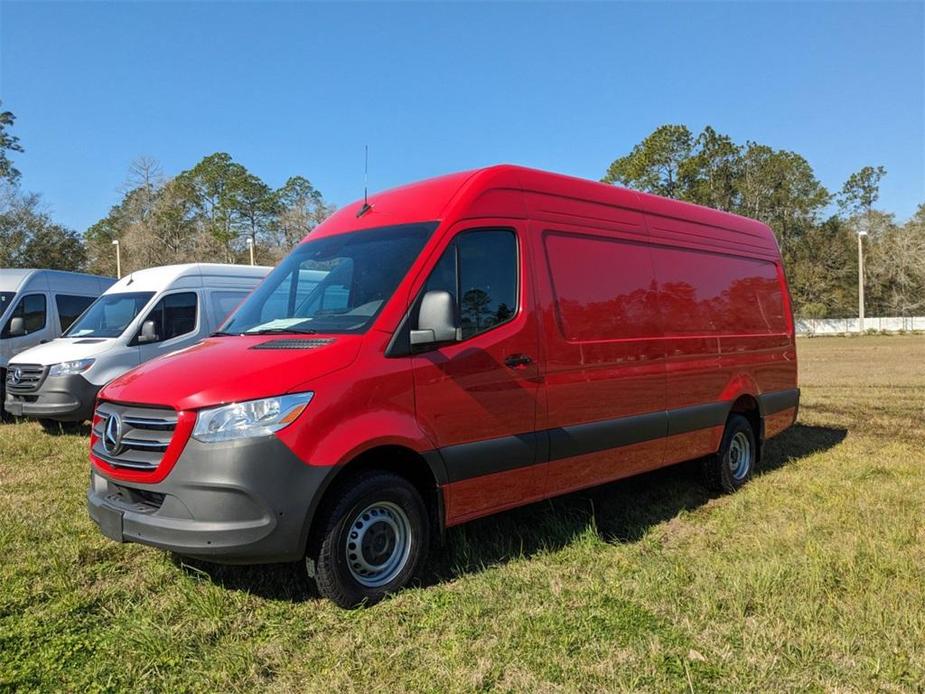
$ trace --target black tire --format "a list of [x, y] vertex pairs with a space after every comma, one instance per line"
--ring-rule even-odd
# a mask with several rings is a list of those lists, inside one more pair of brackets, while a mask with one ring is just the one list
[[0, 422], [12, 421], [13, 417], [5, 411], [6, 388], [5, 384], [6, 382], [6, 369], [0, 369]]
[[735, 492], [748, 482], [752, 477], [757, 459], [757, 444], [754, 430], [746, 417], [734, 413], [729, 416], [720, 447], [717, 453], [704, 460], [703, 471], [706, 484], [713, 490], [729, 493]]
[[[350, 478], [347, 484], [339, 484], [331, 499], [319, 515], [317, 532], [307, 551], [306, 567], [314, 566], [314, 579], [320, 595], [347, 609], [373, 604], [407, 586], [417, 575], [426, 560], [430, 531], [427, 509], [416, 488], [402, 477], [384, 471], [366, 471]], [[364, 570], [363, 560], [367, 567], [385, 567], [377, 573]]]
[[44, 431], [52, 435], [66, 434], [75, 432], [80, 428], [81, 422], [63, 422], [51, 419], [42, 418], [38, 420]]

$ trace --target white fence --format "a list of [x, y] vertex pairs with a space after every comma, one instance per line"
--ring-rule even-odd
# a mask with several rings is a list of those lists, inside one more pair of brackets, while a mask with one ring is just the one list
[[[861, 332], [859, 318], [849, 318], [847, 319], [795, 319], [795, 327], [798, 335], [832, 335], [856, 333]], [[864, 331], [872, 330], [880, 332], [925, 331], [925, 315], [915, 317], [864, 317]]]

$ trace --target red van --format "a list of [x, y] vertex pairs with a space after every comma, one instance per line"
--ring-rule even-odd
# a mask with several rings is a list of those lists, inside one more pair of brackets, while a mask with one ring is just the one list
[[769, 227], [750, 219], [572, 177], [505, 165], [440, 177], [377, 194], [340, 210], [304, 239], [213, 335], [194, 346], [140, 366], [106, 386], [100, 393], [91, 435], [89, 512], [105, 535], [218, 562], [247, 563], [302, 560], [321, 593], [343, 607], [373, 602], [407, 584], [423, 564], [429, 544], [444, 529], [485, 515], [691, 459], [702, 458], [709, 484], [732, 492], [749, 480], [765, 440], [794, 423], [798, 409], [797, 367], [790, 299], [777, 245]]

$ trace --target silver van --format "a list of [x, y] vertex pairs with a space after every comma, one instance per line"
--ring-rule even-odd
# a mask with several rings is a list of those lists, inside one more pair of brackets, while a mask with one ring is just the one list
[[129, 274], [107, 289], [60, 338], [18, 353], [10, 362], [5, 399], [1, 404], [9, 414], [38, 418], [43, 426], [56, 431], [62, 423], [81, 422], [91, 417], [97, 392], [106, 383], [144, 362], [194, 344], [216, 329], [226, 317], [270, 271], [270, 267], [214, 264], [181, 264], [144, 269]]
[[54, 270], [0, 268], [0, 404], [5, 397], [5, 385], [7, 378], [7, 366], [13, 356], [31, 347], [51, 340], [61, 335], [88, 306], [117, 280], [111, 278], [79, 273]]

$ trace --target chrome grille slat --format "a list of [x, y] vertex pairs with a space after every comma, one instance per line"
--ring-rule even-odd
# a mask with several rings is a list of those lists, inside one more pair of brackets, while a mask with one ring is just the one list
[[147, 418], [126, 416], [122, 418], [125, 423], [135, 427], [157, 429], [157, 428], [172, 429], [176, 426], [177, 421], [176, 417], [170, 418]]
[[146, 448], [157, 449], [162, 451], [166, 450], [168, 443], [157, 441], [148, 441], [143, 439], [131, 438], [131, 439], [123, 437], [123, 445], [130, 449], [133, 448]]
[[[103, 402], [98, 406], [93, 430], [98, 438], [93, 448], [93, 453], [111, 466], [150, 471], [156, 469], [169, 445], [177, 423], [177, 416], [174, 411], [166, 409], [125, 405], [109, 402]], [[110, 415], [118, 415], [122, 426], [121, 447], [115, 455], [106, 450], [103, 439], [106, 432], [106, 424]]]

